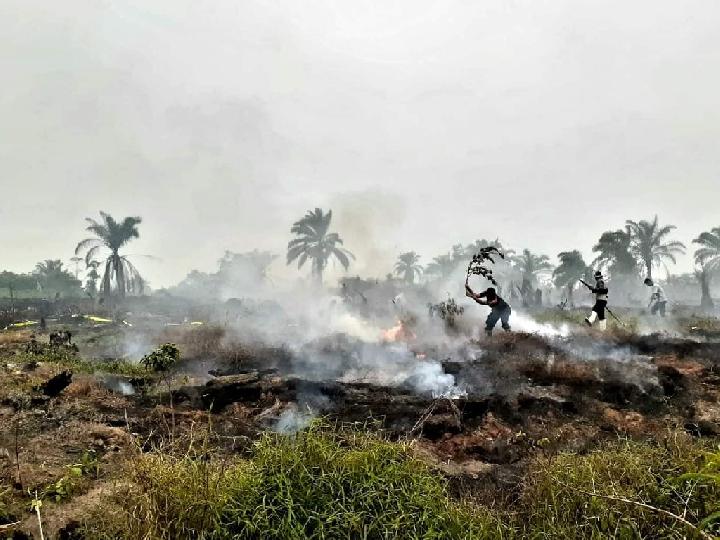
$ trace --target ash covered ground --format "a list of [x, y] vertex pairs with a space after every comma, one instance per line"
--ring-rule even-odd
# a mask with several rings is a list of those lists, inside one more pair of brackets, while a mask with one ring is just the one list
[[[110, 479], [137, 448], [183, 439], [212, 425], [212, 452], [242, 453], [266, 430], [292, 435], [315, 421], [354, 423], [399, 440], [413, 440], [416, 453], [450, 478], [452, 483], [490, 499], [501, 489], [512, 492], [526, 463], [539, 453], [590, 450], [601, 441], [621, 437], [661, 439], [677, 429], [694, 437], [715, 438], [720, 432], [720, 381], [717, 371], [720, 347], [711, 318], [703, 321], [703, 332], [698, 332], [699, 318], [677, 316], [672, 327], [653, 332], [639, 331], [638, 314], [626, 309], [622, 314], [634, 327], [616, 325], [606, 334], [581, 327], [582, 312], [549, 310], [520, 311], [514, 315], [512, 332], [479, 337], [484, 313], [467, 311], [450, 321], [394, 303], [383, 312], [369, 315], [362, 305], [350, 305], [332, 298], [300, 313], [269, 303], [235, 301], [183, 315], [136, 310], [114, 323], [98, 323], [79, 318], [49, 319], [46, 333], [18, 330], [1, 333], [0, 422], [7, 427], [0, 436], [2, 480], [19, 493], [43, 489], [62, 478], [65, 470], [89, 451], [102, 462], [101, 472], [71, 502], [47, 507], [46, 526], [60, 532], [108, 488]], [[137, 358], [165, 342], [177, 343], [183, 356], [163, 378], [142, 371]], [[50, 346], [48, 334], [61, 328], [72, 331], [72, 345]], [[37, 533], [33, 516], [18, 512], [19, 529]]]

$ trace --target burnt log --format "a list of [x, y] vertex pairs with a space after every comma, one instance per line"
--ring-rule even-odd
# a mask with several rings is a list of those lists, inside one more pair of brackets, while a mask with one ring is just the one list
[[60, 394], [72, 381], [72, 371], [64, 371], [51, 378], [40, 386], [38, 389], [45, 395], [50, 397], [54, 397]]

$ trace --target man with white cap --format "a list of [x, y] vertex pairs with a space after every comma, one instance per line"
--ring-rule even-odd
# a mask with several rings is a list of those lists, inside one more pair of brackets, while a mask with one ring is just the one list
[[597, 327], [601, 330], [605, 331], [607, 322], [605, 316], [605, 311], [607, 306], [608, 294], [608, 290], [605, 284], [602, 273], [600, 271], [596, 271], [594, 275], [596, 282], [594, 287], [582, 282], [590, 289], [591, 293], [595, 295], [595, 303], [589, 316], [585, 318], [585, 322], [588, 326], [592, 326], [597, 320]]
[[654, 315], [658, 314], [662, 317], [665, 317], [666, 312], [667, 298], [664, 290], [659, 284], [655, 284], [651, 278], [647, 278], [643, 281], [645, 285], [652, 288], [652, 292], [649, 305], [648, 307], [651, 309], [651, 314]]

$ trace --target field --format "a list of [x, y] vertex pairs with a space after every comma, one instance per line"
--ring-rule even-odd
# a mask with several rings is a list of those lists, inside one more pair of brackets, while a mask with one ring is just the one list
[[[41, 538], [60, 538], [711, 538], [720, 531], [719, 439], [720, 433], [720, 347], [717, 320], [688, 316], [678, 319], [674, 333], [643, 334], [629, 312], [626, 325], [601, 336], [575, 326], [577, 313], [549, 311], [534, 314], [538, 322], [573, 325], [570, 334], [509, 333], [482, 340], [457, 340], [452, 350], [438, 343], [366, 344], [342, 334], [321, 337], [300, 349], [244, 341], [220, 325], [138, 326], [81, 324], [72, 327], [75, 346], [50, 347], [43, 333], [32, 346], [30, 329], [0, 332], [0, 532], [10, 538]], [[150, 372], [137, 362], [141, 354], [165, 342], [177, 343], [183, 356], [170, 372]]]

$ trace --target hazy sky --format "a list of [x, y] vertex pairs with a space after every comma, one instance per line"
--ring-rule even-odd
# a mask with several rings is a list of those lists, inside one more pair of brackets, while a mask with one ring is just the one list
[[[464, 1], [394, 0], [231, 0], [200, 2], [184, 0], [1, 0], [0, 15], [0, 268], [27, 272], [42, 258], [70, 258], [77, 241], [85, 236], [83, 218], [104, 210], [118, 217], [141, 215], [141, 239], [128, 246], [127, 253], [157, 255], [161, 261], [136, 260], [154, 287], [177, 282], [192, 268], [211, 270], [225, 249], [244, 251], [257, 247], [283, 254], [291, 223], [311, 207], [334, 208], [336, 229], [360, 259], [353, 272], [385, 275], [398, 251], [415, 249], [428, 260], [457, 242], [497, 236], [516, 248], [528, 247], [554, 257], [560, 251], [579, 247], [586, 255], [602, 231], [622, 226], [626, 218], [652, 218], [679, 225], [676, 237], [688, 244], [701, 231], [720, 225], [720, 1], [469, 0]], [[692, 260], [687, 256], [674, 271], [689, 271]]]

